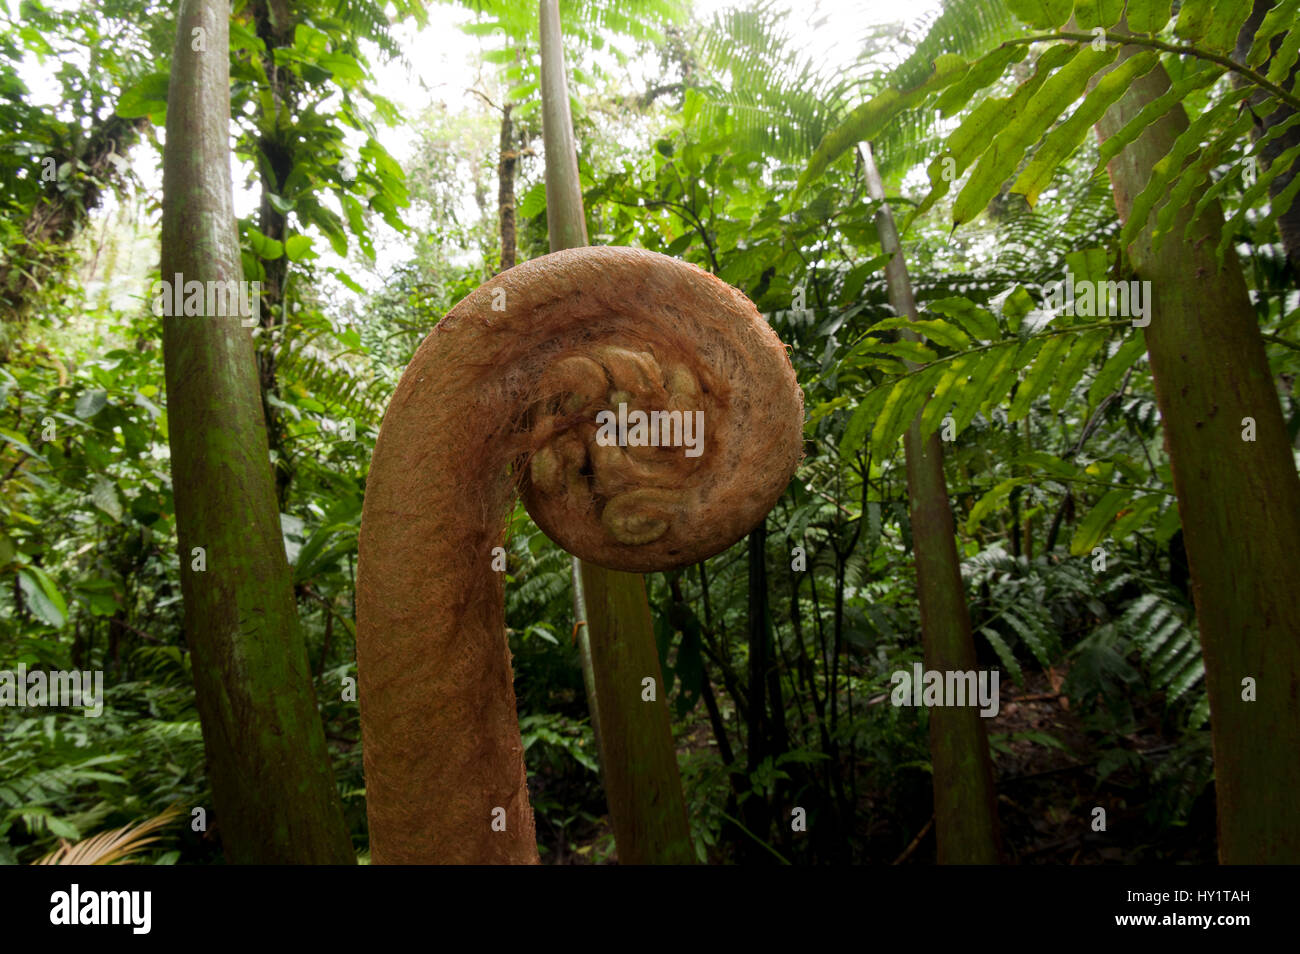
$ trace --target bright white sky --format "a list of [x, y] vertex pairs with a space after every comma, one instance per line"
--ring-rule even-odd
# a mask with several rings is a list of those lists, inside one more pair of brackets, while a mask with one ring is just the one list
[[[414, 68], [412, 72], [395, 63], [376, 68], [379, 91], [400, 104], [417, 110], [432, 97], [445, 100], [450, 106], [459, 101], [468, 105], [472, 98], [465, 89], [472, 85], [477, 67], [478, 39], [461, 33], [457, 26], [474, 18], [465, 7], [436, 4], [429, 7], [429, 26], [418, 34], [408, 28], [399, 37]], [[902, 20], [913, 21], [938, 7], [938, 0], [909, 0], [901, 4], [895, 0], [785, 0], [790, 9], [802, 11], [788, 17], [788, 27], [797, 44], [816, 61], [825, 63], [828, 69], [844, 68], [851, 64], [861, 51], [861, 39], [871, 25]], [[734, 0], [694, 0], [693, 5], [699, 19], [707, 22], [719, 11], [742, 5]]]
[[[404, 114], [415, 115], [431, 101], [445, 101], [453, 111], [481, 107], [481, 102], [467, 90], [474, 85], [479, 71], [480, 39], [466, 35], [457, 26], [474, 18], [471, 12], [458, 5], [431, 5], [428, 26], [419, 33], [408, 27], [398, 36], [407, 55], [409, 66], [395, 62], [375, 66], [378, 91], [398, 105]], [[858, 57], [862, 48], [862, 40], [871, 26], [903, 20], [913, 21], [938, 8], [938, 0], [909, 0], [904, 5], [892, 0], [786, 0], [789, 9], [800, 11], [787, 18], [787, 26], [796, 44], [829, 71], [848, 68]], [[405, 127], [380, 129], [379, 139], [400, 163], [409, 158], [412, 137]], [[693, 0], [697, 18], [707, 23], [720, 11], [744, 4], [731, 0]], [[632, 64], [629, 70], [640, 89], [648, 86], [648, 77], [639, 64]], [[377, 243], [381, 274], [389, 263], [382, 243]], [[255, 198], [249, 194], [240, 215], [255, 206]]]

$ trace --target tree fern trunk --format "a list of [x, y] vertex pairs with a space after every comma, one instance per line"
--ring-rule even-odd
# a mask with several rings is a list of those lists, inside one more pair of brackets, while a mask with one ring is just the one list
[[[905, 437], [909, 498], [926, 669], [939, 672], [976, 670], [975, 654], [955, 542], [955, 530], [944, 476], [942, 445], [938, 433], [922, 438], [920, 411]], [[939, 707], [929, 710], [929, 729], [934, 792], [936, 836], [939, 863], [997, 863], [1000, 859], [1000, 843], [991, 760], [982, 718], [975, 707]], [[916, 319], [917, 310], [899, 239], [869, 144], [863, 152], [868, 193], [881, 204], [876, 219], [883, 251], [892, 256], [886, 268], [889, 297], [896, 314]]]
[[[1231, 250], [1221, 267], [1213, 253], [1224, 221], [1217, 201], [1194, 224], [1188, 242], [1180, 240], [1192, 207], [1179, 211], [1159, 252], [1152, 251], [1149, 227], [1128, 250], [1139, 277], [1152, 283], [1151, 313], [1146, 342], [1164, 427], [1192, 577], [1212, 715], [1220, 860], [1225, 863], [1300, 863], [1300, 813], [1295, 809], [1300, 780], [1300, 570], [1293, 553], [1300, 534], [1300, 486], [1278, 399], [1239, 262]], [[1178, 104], [1108, 165], [1119, 216], [1126, 221], [1153, 168], [1189, 124], [1183, 106]], [[1102, 143], [1170, 86], [1167, 72], [1159, 66], [1135, 81], [1096, 127]], [[1255, 441], [1243, 440], [1244, 418], [1254, 420]], [[1253, 680], [1256, 701], [1244, 700], [1246, 679]], [[1125, 46], [1117, 64], [1137, 50]]]
[[[228, 860], [237, 863], [350, 863], [355, 861], [332, 774], [298, 623], [279, 522], [250, 335], [237, 317], [179, 315], [163, 319], [163, 333], [171, 455], [187, 635], [218, 823]], [[179, 272], [186, 281], [239, 281], [243, 275], [235, 236], [229, 150], [228, 6], [215, 0], [183, 0], [170, 82], [163, 185], [162, 274], [169, 280]], [[203, 50], [192, 49], [197, 36], [204, 36]]]
[[[583, 679], [596, 690], [589, 700], [593, 724], [599, 726], [602, 774], [621, 864], [692, 863], [694, 857], [644, 579], [639, 575], [607, 570], [573, 558], [574, 583], [585, 599], [588, 644], [582, 658], [592, 668]], [[552, 252], [588, 244], [556, 0], [542, 0], [540, 13], [543, 120], [546, 161], [548, 230]], [[654, 679], [655, 702], [644, 701], [642, 679]]]
[[500, 254], [500, 272], [516, 265], [517, 252], [515, 178], [518, 154], [515, 150], [511, 103], [503, 105], [499, 139], [498, 182], [498, 199]]

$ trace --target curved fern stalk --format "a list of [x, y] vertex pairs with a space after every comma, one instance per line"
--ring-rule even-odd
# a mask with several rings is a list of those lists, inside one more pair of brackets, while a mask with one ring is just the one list
[[[686, 863], [694, 860], [666, 698], [647, 708], [641, 693], [629, 690], [648, 677], [656, 687], [664, 686], [644, 580], [640, 576], [609, 571], [576, 558], [572, 558], [573, 600], [585, 689], [600, 753], [602, 776], [620, 863]], [[586, 246], [588, 241], [558, 13], [557, 0], [541, 0], [539, 19], [541, 43], [541, 87], [549, 241], [552, 252]]]
[[[975, 671], [975, 653], [955, 542], [955, 529], [944, 475], [942, 445], [938, 435], [922, 436], [922, 415], [918, 408], [905, 438], [909, 495], [926, 670], [941, 671]], [[997, 863], [1000, 855], [1000, 841], [988, 741], [977, 709], [970, 707], [938, 707], [928, 713], [939, 863]], [[868, 194], [879, 203], [876, 222], [884, 252], [891, 256], [886, 268], [891, 303], [900, 317], [914, 317], [916, 310], [904, 257], [870, 144], [865, 144], [862, 155]], [[919, 342], [917, 333], [904, 329], [904, 334]]]
[[[646, 572], [688, 565], [721, 551], [752, 529], [783, 492], [802, 452], [802, 396], [783, 346], [744, 295], [695, 267], [644, 250], [586, 248], [556, 252], [505, 271], [466, 297], [431, 333], [408, 365], [385, 417], [371, 465], [359, 539], [357, 654], [372, 855], [375, 862], [533, 862], [537, 856], [504, 624], [502, 577], [491, 568], [513, 499], [519, 490], [534, 521], [558, 544], [587, 562], [624, 572]], [[705, 423], [700, 455], [687, 457], [685, 446], [607, 446], [597, 440], [599, 413], [619, 408], [681, 412]], [[622, 651], [627, 632], [604, 625], [628, 609], [617, 596], [596, 603], [586, 574], [594, 651]], [[597, 685], [598, 697], [633, 694], [639, 703], [647, 673], [619, 670], [632, 684]], [[602, 705], [601, 732], [611, 773], [610, 739], [625, 731]], [[646, 780], [634, 751], [626, 754], [633, 781]]]
[[181, 806], [170, 806], [155, 817], [98, 834], [74, 843], [62, 840], [59, 848], [31, 863], [35, 865], [107, 865], [127, 863], [126, 859], [145, 850], [158, 841], [161, 836], [158, 831], [176, 821], [182, 814]]

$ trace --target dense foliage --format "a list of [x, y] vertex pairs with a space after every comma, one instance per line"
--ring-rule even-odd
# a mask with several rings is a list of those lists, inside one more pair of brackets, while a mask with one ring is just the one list
[[[832, 74], [800, 50], [787, 15], [766, 1], [703, 18], [672, 3], [564, 3], [580, 164], [592, 244], [636, 245], [688, 260], [743, 290], [787, 343], [809, 409], [802, 468], [761, 531], [709, 562], [647, 580], [693, 838], [702, 862], [886, 862], [933, 857], [926, 709], [890, 705], [891, 675], [922, 660], [902, 433], [924, 405], [923, 427], [944, 433], [947, 477], [979, 665], [1002, 673], [1002, 709], [989, 728], [1008, 855], [1024, 861], [1213, 861], [1214, 795], [1204, 671], [1174, 488], [1142, 332], [1126, 317], [1051, 314], [1042, 301], [1045, 282], [1130, 280], [1123, 233], [1087, 116], [1123, 91], [1122, 79], [1088, 89], [1105, 56], [1085, 44], [998, 44], [1063, 25], [1072, 5], [979, 2], [869, 34], [852, 69]], [[0, 32], [4, 362], [0, 376], [0, 668], [104, 670], [104, 711], [0, 710], [0, 861], [28, 863], [59, 845], [181, 805], [184, 820], [151, 854], [159, 863], [220, 861], [220, 818], [196, 829], [190, 811], [211, 804], [181, 613], [159, 320], [148, 307], [156, 269], [157, 192], [138, 174], [157, 152], [173, 20], [167, 5], [129, 0], [74, 13], [26, 0]], [[356, 543], [368, 464], [386, 403], [411, 353], [443, 313], [507, 261], [548, 251], [533, 17], [509, 2], [464, 3], [462, 42], [478, 42], [477, 98], [405, 115], [379, 92], [375, 64], [419, 52], [399, 40], [429, 16], [420, 3], [297, 3], [287, 28], [266, 4], [239, 1], [232, 10], [232, 142], [256, 210], [238, 222], [246, 277], [263, 281], [259, 365], [285, 544], [326, 736], [357, 853], [368, 851], [353, 650]], [[569, 560], [519, 509], [511, 520], [505, 604], [522, 729], [544, 861], [601, 863], [615, 858], [575, 640]], [[1299, 431], [1296, 283], [1276, 226], [1291, 197], [1268, 192], [1294, 150], [1244, 179], [1240, 167], [1259, 151], [1243, 101], [1259, 91], [1203, 57], [1151, 51], [1127, 61], [1131, 74], [1164, 60], [1194, 124], [1185, 146], [1138, 202], [1158, 217], [1164, 195], [1221, 199], [1228, 213], [1221, 253], [1241, 257], [1293, 442]], [[900, 220], [927, 341], [907, 341], [887, 300], [880, 244], [857, 141], [872, 139]], [[1248, 57], [1274, 85], [1295, 91], [1294, 4], [1280, 3]], [[987, 151], [994, 109], [1029, 101], [1040, 84], [1057, 82], [1055, 110], [1000, 128], [1019, 150]], [[1241, 21], [1189, 31], [1153, 19], [1149, 31], [1171, 44], [1230, 51]], [[58, 106], [37, 100], [23, 79], [42, 68], [58, 77]], [[504, 147], [509, 147], [513, 232], [500, 226]], [[381, 144], [383, 127], [401, 125], [413, 140], [400, 161]], [[772, 640], [765, 669], [749, 666], [755, 627]], [[1104, 805], [1112, 830], [1091, 833], [1079, 818]], [[944, 81], [941, 54], [967, 57]], [[807, 833], [791, 829], [793, 808], [807, 810]], [[749, 564], [761, 556], [767, 572], [758, 590]], [[644, 88], [630, 82], [631, 62], [646, 68]]]

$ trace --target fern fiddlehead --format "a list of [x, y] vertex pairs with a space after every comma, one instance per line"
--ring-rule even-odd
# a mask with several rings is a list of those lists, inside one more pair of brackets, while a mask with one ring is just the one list
[[[763, 518], [785, 488], [801, 456], [802, 396], [784, 347], [744, 295], [700, 269], [651, 252], [595, 246], [558, 252], [509, 269], [468, 295], [429, 335], [405, 370], [385, 417], [370, 470], [360, 533], [357, 596], [357, 657], [372, 858], [376, 862], [531, 862], [537, 859], [504, 625], [502, 573], [492, 571], [493, 549], [503, 543], [506, 516], [518, 492], [538, 525], [562, 547], [583, 559], [616, 570], [647, 572], [688, 565], [731, 546]], [[609, 440], [616, 419], [620, 440]]]

